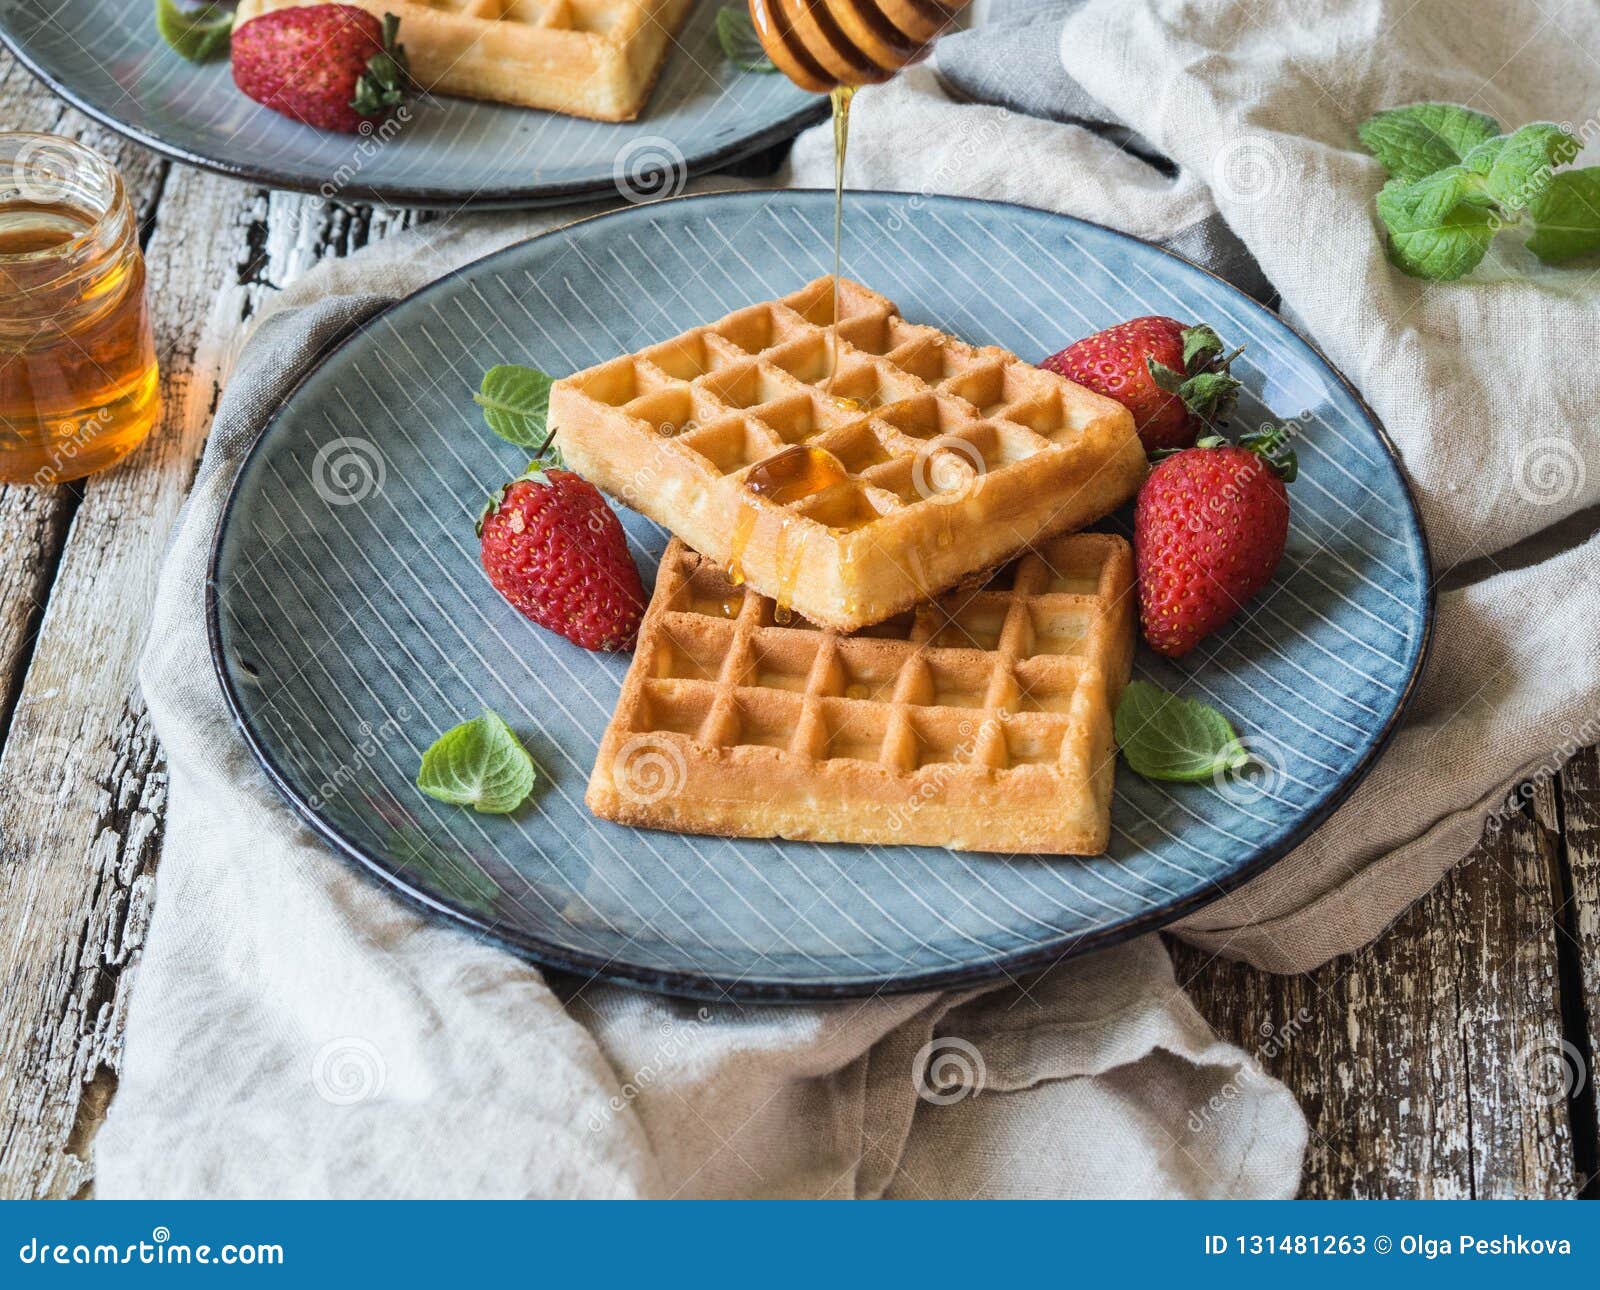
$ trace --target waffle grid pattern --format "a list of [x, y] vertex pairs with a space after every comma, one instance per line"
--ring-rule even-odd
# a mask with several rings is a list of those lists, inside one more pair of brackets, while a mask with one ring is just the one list
[[[1008, 558], [1032, 540], [1095, 520], [1131, 495], [1145, 469], [1129, 417], [1118, 405], [996, 347], [973, 347], [937, 329], [904, 321], [891, 301], [849, 280], [840, 281], [835, 369], [833, 280], [824, 276], [790, 296], [738, 310], [721, 320], [558, 381], [551, 414], [582, 471], [709, 554], [741, 566], [756, 587], [841, 630], [865, 625], [952, 585], [963, 575]], [[682, 497], [720, 495], [716, 514], [704, 517], [700, 531], [630, 488], [620, 461], [673, 462]], [[751, 489], [751, 469], [796, 445], [805, 445], [825, 487], [788, 498]], [[848, 596], [872, 577], [867, 560], [893, 564], [898, 594], [888, 604], [863, 591], [855, 608], [804, 603], [826, 580], [799, 577], [807, 551], [833, 566], [831, 583]], [[771, 568], [740, 548], [770, 545], [750, 536], [764, 514], [770, 528]]]
[[941, 505], [940, 493], [961, 491], [980, 467], [986, 477], [1071, 438], [1102, 408], [1070, 397], [1076, 388], [996, 347], [976, 348], [933, 328], [904, 322], [889, 301], [854, 282], [840, 282], [838, 377], [824, 388], [833, 372], [832, 281], [824, 277], [788, 298], [739, 310], [721, 321], [579, 375], [573, 383], [588, 396], [656, 429], [710, 476], [738, 475], [796, 442], [829, 451], [849, 478], [792, 506], [796, 513], [834, 528], [855, 529], [906, 508]]
[[[676, 540], [667, 548], [635, 658], [591, 781], [590, 803], [601, 815], [665, 827], [862, 842], [932, 841], [977, 850], [1088, 853], [1103, 849], [1108, 834], [1111, 755], [1109, 714], [1132, 665], [1131, 555], [1122, 539], [1098, 533], [1057, 538], [973, 590], [960, 590], [849, 637], [794, 618], [783, 624], [774, 601], [730, 584], [723, 571]], [[672, 745], [684, 781], [672, 796], [631, 802], [626, 751], [642, 738]], [[798, 803], [806, 832], [762, 824], [787, 781], [769, 775], [770, 749], [815, 790], [813, 800]], [[928, 809], [928, 838], [918, 838], [917, 812]], [[1041, 834], [1029, 805], [1044, 807]], [[938, 784], [938, 810], [923, 786]], [[951, 812], [967, 816], [950, 834]], [[825, 765], [836, 773], [820, 792]], [[722, 809], [744, 796], [745, 807]]]

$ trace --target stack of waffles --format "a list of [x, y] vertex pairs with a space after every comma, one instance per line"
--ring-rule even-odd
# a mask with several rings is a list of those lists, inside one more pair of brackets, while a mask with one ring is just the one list
[[[428, 91], [507, 103], [605, 121], [633, 120], [647, 102], [676, 31], [692, 0], [344, 0], [381, 17], [396, 15], [412, 76]], [[322, 2], [318, 0], [241, 0], [236, 12], [237, 25], [268, 11]]]
[[1133, 643], [1132, 558], [1122, 538], [1078, 531], [1132, 497], [1147, 467], [1130, 415], [1119, 405], [994, 347], [977, 347], [900, 317], [892, 302], [850, 281], [823, 278], [794, 293], [563, 379], [552, 389], [551, 418], [570, 466], [673, 532], [618, 706], [601, 745], [586, 799], [597, 815], [631, 824], [721, 835], [944, 846], [985, 851], [1096, 854], [1109, 837], [1113, 751], [1111, 713], [1129, 674]]

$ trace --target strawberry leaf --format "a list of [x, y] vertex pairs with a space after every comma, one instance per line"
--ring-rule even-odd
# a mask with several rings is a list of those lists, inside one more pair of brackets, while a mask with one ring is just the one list
[[444, 733], [424, 752], [416, 781], [418, 789], [442, 802], [469, 806], [484, 814], [508, 814], [520, 806], [532, 790], [537, 776], [531, 757], [504, 720], [491, 710]]
[[351, 107], [358, 114], [371, 117], [381, 116], [404, 102], [409, 88], [409, 64], [404, 46], [397, 42], [399, 20], [394, 14], [385, 14], [382, 22], [381, 37], [383, 49], [368, 60], [365, 71], [358, 79]]
[[1181, 334], [1183, 345], [1182, 360], [1185, 372], [1194, 374], [1197, 364], [1196, 360], [1202, 360], [1201, 366], [1206, 365], [1223, 354], [1224, 348], [1223, 342], [1211, 327], [1202, 324], [1185, 329]]
[[1185, 381], [1185, 374], [1175, 371], [1151, 357], [1146, 356], [1146, 366], [1152, 379], [1158, 387], [1169, 393], [1180, 394]]
[[1288, 427], [1267, 425], [1260, 430], [1244, 436], [1240, 441], [1240, 446], [1261, 456], [1286, 484], [1294, 482], [1298, 475], [1298, 459], [1290, 440], [1291, 431]]
[[1125, 760], [1135, 772], [1149, 779], [1180, 782], [1201, 782], [1246, 766], [1251, 758], [1225, 715], [1205, 704], [1178, 696], [1148, 682], [1132, 681], [1126, 686], [1115, 715], [1115, 734]]
[[1240, 381], [1223, 371], [1203, 371], [1182, 382], [1176, 392], [1191, 412], [1206, 422], [1225, 420], [1235, 406], [1241, 385]]
[[204, 63], [225, 56], [229, 50], [234, 17], [232, 9], [222, 3], [208, 3], [186, 10], [180, 7], [175, 0], [156, 0], [156, 24], [158, 33], [167, 44], [189, 62]]
[[531, 449], [540, 447], [546, 439], [550, 391], [553, 384], [552, 377], [534, 368], [511, 364], [502, 364], [490, 368], [484, 375], [480, 390], [473, 399], [482, 409], [485, 422], [494, 433], [517, 446]]

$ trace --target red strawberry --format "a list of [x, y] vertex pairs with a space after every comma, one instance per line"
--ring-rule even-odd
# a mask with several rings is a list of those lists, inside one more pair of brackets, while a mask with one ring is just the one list
[[1285, 550], [1289, 513], [1285, 483], [1293, 480], [1298, 469], [1284, 429], [1268, 427], [1235, 445], [1212, 435], [1163, 459], [1151, 472], [1137, 497], [1134, 537], [1142, 626], [1147, 643], [1159, 654], [1179, 658], [1220, 627], [1270, 580]]
[[559, 456], [548, 461], [536, 459], [526, 473], [492, 496], [479, 525], [482, 563], [494, 587], [524, 616], [587, 649], [612, 651], [632, 648], [645, 605], [645, 593], [618, 519], [594, 484], [559, 466]]
[[1187, 327], [1168, 317], [1148, 316], [1127, 321], [1091, 335], [1044, 359], [1040, 365], [1121, 403], [1133, 414], [1136, 428], [1147, 451], [1191, 446], [1203, 426], [1213, 425], [1229, 416], [1240, 384], [1226, 369], [1239, 350], [1224, 357], [1222, 343], [1210, 326]]
[[399, 21], [389, 14], [382, 20], [352, 5], [321, 4], [268, 11], [236, 28], [232, 35], [231, 55], [233, 79], [240, 90], [252, 99], [284, 115], [319, 128], [356, 133], [403, 102], [408, 75], [404, 49], [394, 42]]

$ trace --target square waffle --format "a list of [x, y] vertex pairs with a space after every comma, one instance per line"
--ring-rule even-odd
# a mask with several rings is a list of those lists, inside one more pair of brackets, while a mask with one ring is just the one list
[[772, 600], [731, 584], [720, 567], [675, 539], [669, 544], [616, 710], [601, 743], [585, 799], [596, 815], [630, 825], [731, 836], [946, 846], [964, 850], [1015, 853], [1096, 854], [1108, 844], [1114, 761], [1112, 712], [1130, 673], [1133, 643], [1132, 557], [1127, 543], [1112, 534], [1073, 534], [1048, 541], [980, 588], [958, 590], [856, 635], [840, 634], [778, 612]]
[[[606, 121], [632, 120], [647, 103], [672, 37], [693, 0], [345, 0], [381, 18], [388, 12], [400, 19], [399, 40], [406, 48], [412, 77], [428, 91], [507, 103]], [[318, 0], [240, 0], [236, 24], [267, 11], [322, 2]]]
[[550, 419], [568, 464], [602, 488], [657, 521], [762, 594], [826, 627], [848, 631], [882, 621], [1053, 534], [1082, 528], [1131, 498], [1145, 474], [1147, 464], [1129, 413], [1116, 403], [994, 347], [976, 348], [931, 327], [907, 323], [889, 300], [853, 282], [840, 281], [836, 337], [833, 279], [825, 276], [781, 300], [754, 305], [659, 344], [563, 378], [551, 390]]

